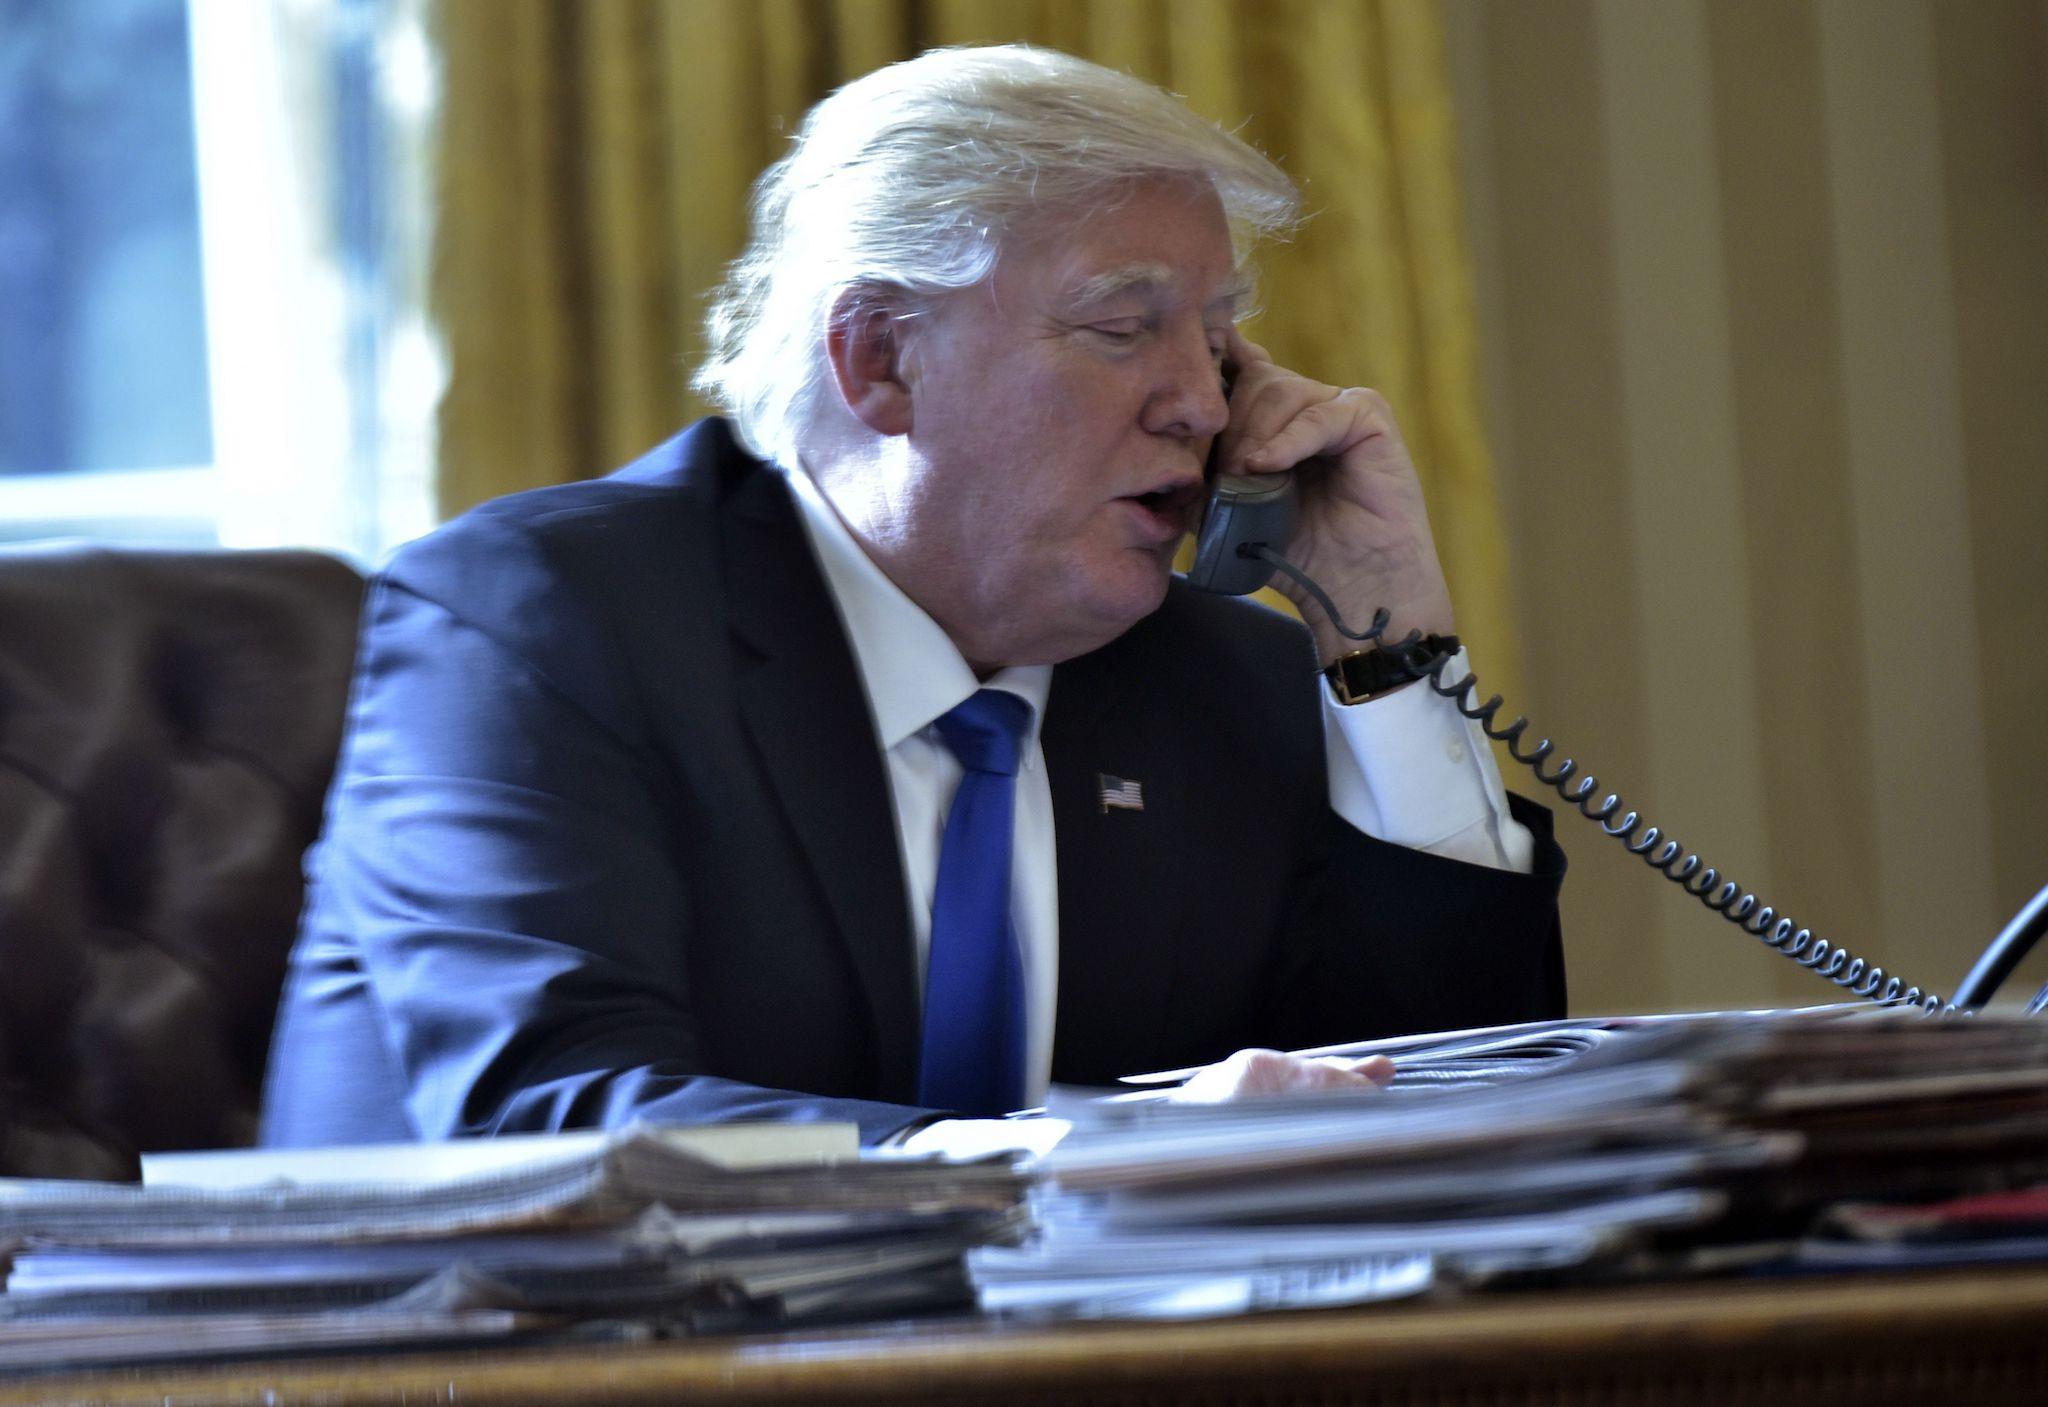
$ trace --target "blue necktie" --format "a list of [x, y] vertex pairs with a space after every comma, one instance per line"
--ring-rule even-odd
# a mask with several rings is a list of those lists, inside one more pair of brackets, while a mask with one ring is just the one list
[[1023, 1106], [1025, 1037], [1022, 963], [1010, 913], [1015, 784], [1021, 741], [1031, 719], [1031, 706], [1013, 694], [984, 688], [935, 722], [940, 736], [965, 769], [949, 812], [941, 848], [927, 965], [919, 1097], [922, 1104], [985, 1118]]

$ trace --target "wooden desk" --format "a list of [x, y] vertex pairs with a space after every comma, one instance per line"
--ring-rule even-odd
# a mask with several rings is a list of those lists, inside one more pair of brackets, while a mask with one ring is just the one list
[[1501, 1296], [1463, 1302], [1155, 1326], [1091, 1325], [1052, 1329], [936, 1324], [893, 1336], [849, 1332], [634, 1347], [510, 1350], [146, 1371], [81, 1378], [0, 1380], [0, 1404], [96, 1403], [191, 1407], [207, 1404], [389, 1404], [730, 1403], [1087, 1404], [1432, 1407], [1789, 1403], [1799, 1406], [2048, 1403], [2048, 1268], [2013, 1271]]

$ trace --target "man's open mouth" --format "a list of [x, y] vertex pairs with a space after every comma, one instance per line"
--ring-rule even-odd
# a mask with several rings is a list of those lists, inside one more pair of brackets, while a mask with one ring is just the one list
[[1191, 480], [1130, 496], [1132, 500], [1156, 515], [1185, 524], [1190, 511], [1200, 499], [1204, 486], [1201, 480]]

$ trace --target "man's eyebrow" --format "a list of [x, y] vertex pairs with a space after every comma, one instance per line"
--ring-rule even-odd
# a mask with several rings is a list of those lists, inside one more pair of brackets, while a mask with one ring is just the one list
[[[1137, 264], [1099, 274], [1081, 282], [1070, 291], [1067, 303], [1074, 308], [1087, 308], [1128, 292], [1148, 293], [1170, 287], [1176, 281], [1176, 270], [1164, 264]], [[1249, 300], [1253, 283], [1247, 271], [1235, 271], [1206, 306], [1205, 311], [1223, 308], [1235, 315]]]
[[1169, 286], [1174, 281], [1174, 271], [1164, 264], [1136, 264], [1098, 274], [1083, 281], [1070, 290], [1067, 301], [1074, 307], [1088, 307], [1127, 292], [1148, 292]]

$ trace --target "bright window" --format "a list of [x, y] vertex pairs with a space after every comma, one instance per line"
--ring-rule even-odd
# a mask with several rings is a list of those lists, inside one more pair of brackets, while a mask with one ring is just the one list
[[366, 560], [430, 525], [431, 424], [443, 370], [422, 310], [424, 159], [435, 77], [414, 0], [0, 0], [0, 541], [69, 537], [176, 545], [310, 545]]
[[210, 515], [193, 509], [207, 498], [213, 454], [188, 35], [183, 0], [75, 0], [71, 3], [0, 3], [0, 309], [0, 538], [99, 533], [206, 542], [215, 534]]

